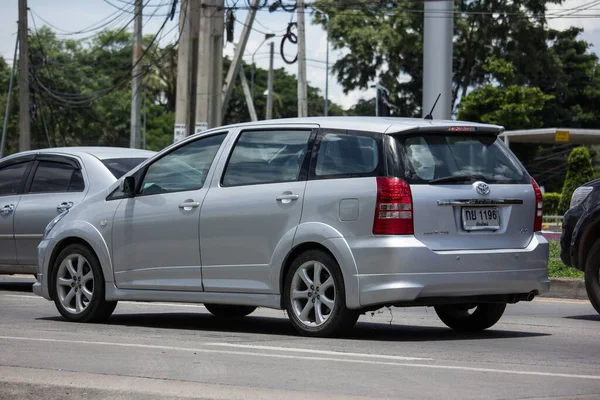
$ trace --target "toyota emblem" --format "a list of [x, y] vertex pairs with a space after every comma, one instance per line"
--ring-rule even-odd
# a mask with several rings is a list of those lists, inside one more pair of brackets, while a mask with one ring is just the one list
[[489, 185], [484, 182], [478, 182], [474, 184], [476, 191], [481, 195], [487, 195], [490, 193], [490, 189]]

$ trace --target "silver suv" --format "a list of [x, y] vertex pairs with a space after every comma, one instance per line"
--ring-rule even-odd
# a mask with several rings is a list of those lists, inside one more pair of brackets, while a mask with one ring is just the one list
[[532, 299], [550, 288], [547, 273], [548, 244], [541, 234], [542, 203], [540, 189], [507, 147], [497, 137], [503, 127], [452, 121], [433, 121], [412, 119], [342, 117], [266, 121], [216, 128], [172, 145], [144, 163], [109, 188], [52, 220], [39, 247], [38, 279], [33, 291], [54, 302], [59, 312], [69, 321], [100, 321], [110, 316], [119, 300], [190, 302], [202, 303], [217, 317], [244, 317], [259, 307], [285, 309], [294, 327], [304, 335], [331, 336], [353, 327], [360, 313], [386, 306], [433, 306], [444, 324], [458, 331], [477, 331], [491, 327], [501, 318], [507, 304]]

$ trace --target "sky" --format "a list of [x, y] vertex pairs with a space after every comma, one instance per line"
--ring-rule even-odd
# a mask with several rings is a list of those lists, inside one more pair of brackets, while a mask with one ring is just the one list
[[[29, 0], [29, 7], [32, 12], [29, 17], [29, 28], [33, 30], [49, 23], [60, 37], [77, 38], [86, 37], [91, 34], [71, 35], [69, 33], [80, 31], [102, 21], [112, 21], [109, 17], [119, 11], [113, 6], [131, 8], [126, 4], [134, 0]], [[582, 0], [565, 0], [561, 6], [552, 5], [548, 13], [554, 16], [548, 19], [550, 27], [557, 29], [565, 29], [572, 25], [585, 28], [583, 38], [594, 45], [593, 51], [600, 55], [600, 1]], [[269, 47], [266, 43], [260, 46], [267, 31], [281, 36], [294, 15], [286, 12], [270, 13], [266, 8], [258, 12], [245, 52], [245, 61], [250, 63], [252, 53], [256, 52], [255, 61], [258, 67], [268, 69], [268, 55]], [[313, 25], [307, 15], [306, 39], [307, 77], [310, 85], [325, 91], [327, 38], [326, 32], [318, 25]], [[0, 0], [0, 55], [12, 63], [17, 29], [18, 9], [18, 0]], [[330, 75], [329, 82], [329, 99], [347, 109], [355, 104], [361, 97], [368, 99], [374, 97], [374, 88], [364, 91], [356, 90], [344, 95], [342, 88], [336, 81], [335, 77]], [[143, 0], [151, 5], [145, 9], [144, 34], [156, 33], [165, 19], [164, 14], [170, 10], [168, 6], [160, 8], [150, 6], [171, 2], [164, 0]], [[279, 56], [280, 37], [274, 39], [275, 43], [274, 68], [284, 67], [289, 73], [297, 74], [298, 64], [288, 65]], [[176, 41], [177, 35], [176, 18], [165, 26], [161, 40], [163, 44]], [[237, 44], [248, 11], [238, 10], [235, 14], [235, 41]], [[344, 49], [338, 50], [330, 49], [330, 66], [344, 54]], [[229, 56], [233, 55], [234, 49], [232, 44], [228, 43], [223, 52]], [[132, 17], [129, 13], [125, 19], [114, 21], [118, 28]], [[285, 54], [295, 55], [295, 46], [288, 44], [289, 48]], [[241, 6], [247, 0], [238, 0]], [[59, 35], [66, 32], [66, 36]]]

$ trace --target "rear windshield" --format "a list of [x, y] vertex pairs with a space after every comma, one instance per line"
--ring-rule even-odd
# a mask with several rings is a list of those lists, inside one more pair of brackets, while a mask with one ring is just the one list
[[463, 182], [459, 179], [452, 181], [453, 177], [471, 177], [473, 181], [482, 180], [488, 183], [521, 184], [529, 183], [527, 173], [517, 159], [497, 136], [486, 135], [468, 136], [441, 135], [403, 136], [395, 136], [390, 139], [392, 172], [397, 174], [412, 184], [427, 184], [436, 180], [449, 184], [464, 184], [467, 179]]
[[115, 177], [117, 179], [121, 178], [125, 174], [146, 160], [146, 158], [116, 158], [112, 159], [107, 159], [101, 160], [106, 167]]

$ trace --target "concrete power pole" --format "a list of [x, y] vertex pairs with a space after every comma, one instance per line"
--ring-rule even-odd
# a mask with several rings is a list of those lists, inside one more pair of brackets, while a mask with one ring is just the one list
[[424, 16], [424, 41], [423, 74], [423, 98], [422, 111], [423, 117], [429, 113], [440, 93], [440, 99], [432, 115], [434, 119], [450, 119], [452, 103], [452, 86], [453, 34], [454, 4], [452, 0], [445, 1], [426, 1], [424, 5], [425, 9]]
[[182, 0], [179, 23], [180, 37], [178, 48], [176, 103], [175, 128], [174, 131], [174, 143], [184, 138], [193, 130], [195, 113], [195, 98], [196, 86], [195, 88], [196, 75], [198, 44], [199, 14], [200, 0]]
[[273, 118], [273, 97], [274, 93], [273, 92], [274, 70], [274, 43], [272, 42], [268, 45], [270, 45], [270, 56], [268, 78], [268, 89], [266, 111], [266, 119], [269, 120]]
[[19, 116], [20, 120], [19, 127], [20, 132], [19, 147], [20, 151], [31, 150], [30, 110], [29, 76], [28, 33], [28, 13], [27, 0], [19, 0], [19, 27], [18, 32], [20, 45], [19, 68]]
[[133, 40], [133, 53], [132, 88], [131, 114], [130, 137], [130, 148], [140, 148], [141, 144], [141, 95], [142, 69], [142, 64], [141, 60], [142, 54], [142, 30], [143, 8], [142, 0], [135, 0], [135, 10]]
[[220, 125], [221, 121], [223, 79], [222, 74], [222, 55], [224, 20], [224, 0], [204, 0], [200, 12], [200, 27], [198, 43], [198, 64], [195, 121], [195, 133]]
[[298, 117], [308, 117], [307, 91], [306, 68], [305, 30], [305, 7], [304, 0], [298, 0], [297, 5], [298, 40]]

